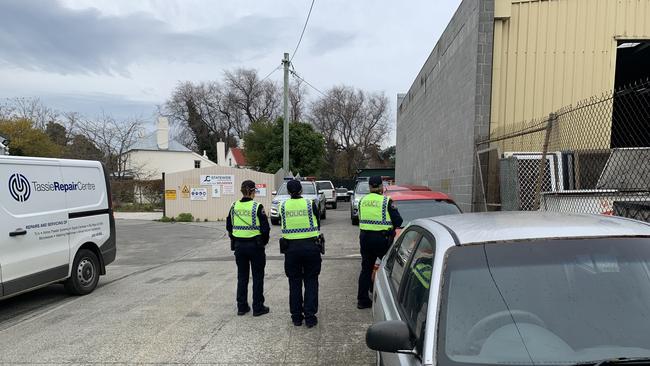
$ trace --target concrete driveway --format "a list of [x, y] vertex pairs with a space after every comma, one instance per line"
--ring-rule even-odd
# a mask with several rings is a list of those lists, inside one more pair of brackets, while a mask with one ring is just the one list
[[348, 205], [340, 205], [338, 210], [330, 210], [322, 228], [328, 243], [328, 253], [324, 256], [320, 284], [320, 300], [319, 323], [317, 328], [295, 327], [291, 324], [288, 309], [288, 285], [277, 243], [278, 227], [273, 227], [273, 236], [267, 252], [265, 295], [272, 312], [262, 317], [236, 316], [235, 297], [236, 267], [222, 223], [170, 224], [133, 220], [117, 220], [118, 236], [118, 258], [93, 294], [83, 297], [68, 297], [60, 285], [50, 286], [0, 303], [0, 363], [57, 364], [239, 364], [369, 365], [375, 362], [374, 354], [365, 347], [365, 330], [371, 322], [370, 310], [356, 310], [356, 284], [360, 262], [357, 242], [358, 228], [350, 225]]

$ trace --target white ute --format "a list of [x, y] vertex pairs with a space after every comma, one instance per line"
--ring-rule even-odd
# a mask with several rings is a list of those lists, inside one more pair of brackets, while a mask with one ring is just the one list
[[76, 295], [84, 295], [93, 291], [97, 285], [100, 275], [105, 274], [106, 265], [114, 261], [116, 254], [115, 225], [112, 210], [108, 177], [101, 163], [92, 161], [0, 156], [0, 299], [9, 297], [54, 283], [63, 283], [69, 292]]

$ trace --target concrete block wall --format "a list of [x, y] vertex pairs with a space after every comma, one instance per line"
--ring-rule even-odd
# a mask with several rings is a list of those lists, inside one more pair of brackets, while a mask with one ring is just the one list
[[397, 111], [396, 179], [398, 184], [421, 184], [450, 194], [465, 212], [472, 211], [475, 180], [474, 168], [475, 162], [475, 139], [489, 133], [489, 119], [492, 63], [493, 21], [494, 0], [464, 0], [461, 4], [408, 91]]

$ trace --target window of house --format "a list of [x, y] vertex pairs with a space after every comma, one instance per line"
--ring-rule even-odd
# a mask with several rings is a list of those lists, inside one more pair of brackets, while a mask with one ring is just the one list
[[199, 160], [195, 160], [194, 163], [194, 168], [201, 168], [201, 161]]

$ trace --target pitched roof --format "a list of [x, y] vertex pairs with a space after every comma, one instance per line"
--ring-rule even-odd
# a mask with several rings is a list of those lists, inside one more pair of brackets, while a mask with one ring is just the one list
[[237, 166], [247, 166], [247, 162], [244, 154], [242, 149], [240, 148], [230, 148], [230, 150], [235, 160]]
[[169, 145], [168, 149], [159, 149], [157, 141], [157, 134], [158, 133], [154, 132], [137, 140], [129, 149], [129, 151], [134, 150], [161, 151], [191, 152], [191, 150], [183, 145], [177, 141], [172, 139], [169, 140]]

